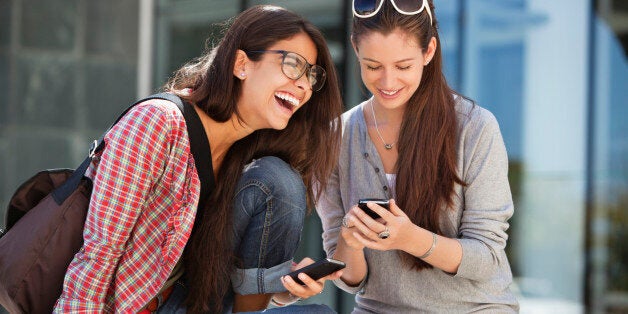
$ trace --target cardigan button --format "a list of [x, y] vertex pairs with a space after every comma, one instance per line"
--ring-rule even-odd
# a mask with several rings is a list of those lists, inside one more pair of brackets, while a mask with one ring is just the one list
[[369, 157], [369, 154], [368, 153], [364, 153], [364, 157], [367, 158]]
[[383, 188], [386, 192], [388, 189], [388, 187], [387, 186], [383, 186]]
[[375, 172], [378, 173], [380, 172], [380, 169], [379, 168], [375, 168]]

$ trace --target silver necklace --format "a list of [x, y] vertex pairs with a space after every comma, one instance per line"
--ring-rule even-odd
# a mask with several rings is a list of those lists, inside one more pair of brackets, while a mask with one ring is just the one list
[[373, 116], [374, 122], [376, 129], [376, 131], [380, 139], [384, 145], [385, 149], [390, 150], [396, 143], [397, 142], [390, 143], [392, 144], [387, 144], [384, 140], [379, 130], [376, 118], [374, 111], [374, 107], [372, 99], [371, 102], [370, 101]]

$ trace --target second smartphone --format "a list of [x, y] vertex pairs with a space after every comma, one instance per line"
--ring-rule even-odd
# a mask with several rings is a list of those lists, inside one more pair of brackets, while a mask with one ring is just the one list
[[298, 277], [298, 273], [304, 273], [308, 275], [311, 279], [317, 280], [330, 274], [346, 267], [346, 265], [344, 262], [330, 258], [326, 258], [304, 267], [296, 270], [288, 274], [293, 280], [299, 284], [304, 285], [304, 284]]

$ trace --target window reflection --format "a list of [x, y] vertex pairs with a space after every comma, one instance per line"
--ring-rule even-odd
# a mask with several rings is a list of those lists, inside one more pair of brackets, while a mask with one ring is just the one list
[[628, 46], [628, 29], [624, 26], [628, 16], [628, 6], [625, 1], [607, 1], [598, 1], [597, 9], [598, 15], [595, 21], [593, 51], [594, 86], [593, 109], [593, 166], [591, 182], [591, 219], [588, 254], [591, 266], [588, 270], [590, 278], [588, 289], [590, 293], [588, 300], [593, 312], [619, 313], [628, 311], [628, 251], [624, 242], [628, 236], [628, 126], [624, 121], [624, 117], [628, 116], [628, 109], [626, 105], [628, 74], [627, 50]]

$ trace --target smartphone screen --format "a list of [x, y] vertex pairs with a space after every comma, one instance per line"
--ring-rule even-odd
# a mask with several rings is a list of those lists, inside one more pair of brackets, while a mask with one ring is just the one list
[[304, 267], [296, 270], [288, 274], [293, 280], [299, 284], [304, 285], [304, 284], [298, 277], [298, 273], [304, 273], [313, 279], [317, 280], [330, 274], [346, 267], [345, 263], [341, 261], [329, 258], [326, 258]]
[[389, 210], [389, 200], [385, 199], [369, 198], [365, 198], [367, 199], [360, 199], [358, 203], [358, 207], [362, 210], [368, 215], [372, 218], [375, 219], [381, 218], [381, 216], [376, 213], [367, 206], [367, 202], [373, 202], [383, 207], [388, 210]]

